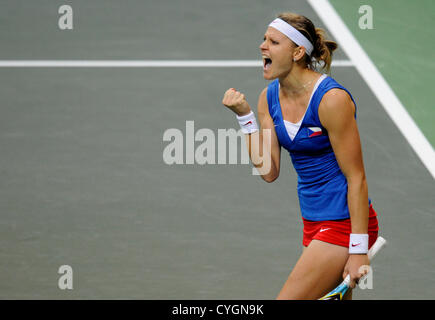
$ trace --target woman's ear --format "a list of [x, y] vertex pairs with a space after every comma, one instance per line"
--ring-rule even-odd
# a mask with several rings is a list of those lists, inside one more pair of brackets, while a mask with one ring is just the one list
[[305, 54], [305, 47], [301, 46], [299, 46], [294, 50], [293, 57], [293, 61], [295, 62], [303, 58]]

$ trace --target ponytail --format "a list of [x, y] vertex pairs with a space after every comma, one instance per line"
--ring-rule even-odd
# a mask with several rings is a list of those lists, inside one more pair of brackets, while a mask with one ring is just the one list
[[326, 40], [326, 34], [324, 30], [320, 28], [315, 28], [315, 39], [314, 48], [312, 53], [311, 58], [308, 64], [310, 68], [314, 69], [314, 63], [319, 64], [323, 61], [321, 68], [327, 72], [329, 72], [332, 61], [333, 50], [334, 52], [338, 48], [338, 44], [331, 40]]
[[289, 12], [278, 14], [278, 18], [279, 18], [285, 21], [302, 33], [314, 46], [311, 56], [305, 55], [305, 62], [307, 67], [314, 70], [319, 67], [329, 73], [332, 60], [333, 51], [338, 48], [338, 44], [331, 40], [327, 40], [325, 31], [323, 29], [315, 27], [311, 20], [304, 16]]

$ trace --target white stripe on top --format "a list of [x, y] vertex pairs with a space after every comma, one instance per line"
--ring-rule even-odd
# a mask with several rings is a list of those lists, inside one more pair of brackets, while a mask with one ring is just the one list
[[323, 74], [317, 81], [314, 87], [309, 100], [307, 107], [303, 116], [299, 122], [295, 123], [289, 122], [291, 121], [284, 120], [284, 125], [285, 123], [286, 130], [291, 140], [293, 140], [298, 132], [310, 104], [313, 96], [315, 92], [320, 84], [327, 76], [328, 75]]

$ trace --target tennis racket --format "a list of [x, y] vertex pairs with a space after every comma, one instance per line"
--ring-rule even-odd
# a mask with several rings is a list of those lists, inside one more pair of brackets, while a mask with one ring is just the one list
[[[347, 291], [349, 289], [350, 279], [350, 275], [347, 275], [343, 282], [333, 290], [318, 300], [342, 300], [344, 295]], [[368, 257], [371, 262], [377, 253], [386, 245], [387, 241], [383, 238], [379, 236], [376, 241], [373, 245], [368, 252]]]

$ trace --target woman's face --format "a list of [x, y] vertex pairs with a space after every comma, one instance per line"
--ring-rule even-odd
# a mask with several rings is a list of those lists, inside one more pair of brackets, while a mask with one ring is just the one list
[[264, 36], [264, 40], [260, 47], [263, 60], [263, 77], [267, 80], [269, 80], [285, 76], [289, 73], [293, 65], [293, 53], [295, 46], [292, 41], [279, 31], [269, 26]]

